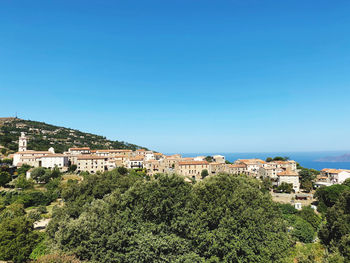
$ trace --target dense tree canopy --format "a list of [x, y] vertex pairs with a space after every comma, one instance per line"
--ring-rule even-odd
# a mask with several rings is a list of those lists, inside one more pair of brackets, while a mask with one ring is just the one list
[[19, 205], [13, 205], [6, 209], [0, 213], [0, 260], [11, 260], [15, 262], [25, 262], [30, 254], [35, 245], [40, 241], [41, 237], [38, 232], [33, 231], [33, 222], [26, 217], [23, 208]]
[[318, 205], [318, 210], [322, 213], [326, 213], [327, 209], [327, 208], [331, 208], [337, 201], [345, 190], [350, 189], [347, 185], [343, 184], [342, 185], [336, 184], [328, 187], [321, 187], [316, 190], [314, 197], [318, 199], [319, 204]]
[[56, 209], [48, 230], [49, 237], [61, 250], [75, 253], [80, 259], [95, 262], [261, 262], [279, 261], [291, 244], [279, 210], [268, 194], [261, 191], [259, 181], [245, 177], [222, 175], [208, 178], [194, 185], [186, 183], [182, 177], [160, 175], [156, 180], [142, 180], [135, 175], [124, 175], [114, 172], [103, 176], [95, 175], [87, 176], [81, 184], [71, 184], [61, 193], [67, 202], [63, 208]]
[[0, 186], [4, 186], [11, 181], [12, 177], [11, 176], [8, 172], [4, 171], [0, 171]]
[[334, 247], [338, 249], [345, 259], [350, 262], [350, 189], [346, 189], [341, 195], [333, 207], [329, 208], [327, 212], [326, 217], [327, 222], [321, 230], [319, 236], [323, 243], [330, 247]]

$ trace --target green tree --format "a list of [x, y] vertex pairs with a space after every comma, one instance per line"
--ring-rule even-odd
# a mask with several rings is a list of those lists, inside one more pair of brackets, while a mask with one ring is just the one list
[[47, 254], [49, 255], [44, 255], [38, 258], [33, 262], [35, 263], [78, 263], [82, 262], [73, 255], [59, 254]]
[[118, 173], [122, 175], [126, 175], [128, 172], [127, 168], [123, 167], [118, 167], [117, 169]]
[[[13, 163], [13, 159], [11, 158], [5, 158], [1, 160], [1, 163], [3, 163], [11, 165]], [[4, 150], [3, 148], [2, 150]], [[5, 151], [6, 153], [6, 150]]]
[[209, 174], [207, 169], [203, 169], [201, 172], [201, 177], [202, 179], [206, 178]]
[[272, 188], [273, 187], [272, 182], [270, 178], [266, 177], [267, 178], [262, 179], [262, 185], [263, 189], [267, 190], [265, 191], [270, 191]]
[[302, 181], [301, 184], [301, 188], [305, 190], [306, 192], [310, 192], [313, 188], [313, 184], [312, 181]]
[[322, 214], [326, 213], [327, 209], [327, 208], [331, 208], [337, 201], [345, 190], [350, 189], [346, 185], [342, 185], [336, 184], [331, 186], [325, 187], [321, 187], [316, 190], [314, 197], [317, 198], [318, 202], [319, 203], [317, 208], [319, 212], [324, 213]]
[[322, 220], [320, 216], [315, 213], [314, 209], [313, 209], [309, 206], [305, 206], [299, 211], [298, 212], [298, 216], [299, 216], [306, 221], [311, 224], [315, 231], [317, 231], [320, 225]]
[[206, 156], [205, 159], [207, 162], [213, 162], [214, 160], [215, 159], [211, 156]]
[[31, 179], [27, 180], [24, 175], [20, 175], [15, 181], [15, 186], [16, 188], [27, 189], [32, 189], [34, 186], [34, 181]]
[[73, 164], [69, 166], [68, 171], [69, 172], [75, 172], [77, 168], [77, 165]]
[[341, 184], [344, 185], [350, 188], [350, 178], [347, 179]]
[[0, 186], [4, 186], [12, 180], [11, 176], [8, 172], [4, 171], [0, 171]]
[[300, 169], [299, 174], [301, 184], [301, 188], [308, 192], [309, 192], [313, 189], [313, 185], [312, 183], [320, 172], [316, 170], [312, 169], [309, 169], [302, 167], [297, 168]]
[[283, 182], [277, 187], [277, 191], [278, 190], [284, 193], [291, 193], [293, 190], [293, 185], [291, 184], [285, 183], [287, 182]]
[[25, 262], [28, 258], [32, 250], [38, 242], [40, 242], [41, 237], [37, 231], [33, 231], [33, 223], [24, 216], [20, 216], [12, 218], [6, 218], [0, 221], [0, 260], [11, 260], [15, 262]]
[[261, 183], [256, 180], [241, 176], [220, 175], [214, 176], [196, 184], [193, 189], [193, 200], [191, 203], [191, 214], [189, 227], [191, 231], [189, 236], [193, 240], [194, 248], [198, 254], [211, 262], [269, 262], [278, 261], [282, 256], [282, 252], [286, 250], [290, 244], [282, 218], [276, 204], [271, 201], [271, 197], [268, 193], [261, 191]]
[[34, 221], [39, 221], [41, 218], [41, 214], [38, 210], [34, 209], [35, 210], [32, 210], [29, 212], [27, 216], [31, 221], [36, 222]]
[[289, 204], [280, 204], [278, 205], [283, 215], [290, 215], [297, 214], [298, 210], [293, 206]]
[[326, 215], [326, 224], [320, 229], [319, 236], [322, 242], [330, 248], [340, 249], [338, 250], [346, 260], [350, 261], [350, 204], [350, 189], [343, 191], [341, 195], [337, 201], [335, 205], [328, 209]]
[[312, 226], [312, 225], [302, 218], [298, 216], [294, 215], [288, 216], [288, 220], [290, 224], [292, 229], [291, 231], [291, 235], [299, 241], [305, 243], [310, 243], [314, 240], [316, 232]]
[[59, 249], [75, 254], [82, 260], [94, 262], [240, 262], [275, 262], [283, 257], [283, 252], [290, 247], [291, 243], [279, 210], [269, 194], [261, 191], [261, 184], [258, 180], [245, 177], [224, 175], [210, 177], [194, 185], [185, 182], [183, 178], [175, 175], [161, 175], [155, 180], [134, 179], [133, 174], [122, 176], [116, 170], [100, 175], [87, 176], [80, 184], [71, 183], [62, 193], [66, 201], [66, 206], [53, 210], [53, 218], [47, 230], [49, 237]]
[[36, 167], [38, 168], [34, 168], [31, 172], [31, 178], [35, 180], [37, 182], [41, 182], [41, 179], [42, 181], [44, 176], [45, 178], [46, 169], [42, 167]]
[[41, 183], [47, 183], [52, 179], [59, 178], [61, 175], [60, 169], [56, 167], [51, 170], [40, 167], [36, 168], [34, 168], [31, 173], [31, 176], [36, 182]]

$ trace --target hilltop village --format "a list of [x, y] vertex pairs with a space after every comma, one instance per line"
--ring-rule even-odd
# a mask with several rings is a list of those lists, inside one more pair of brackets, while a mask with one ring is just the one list
[[[42, 167], [52, 169], [56, 167], [63, 171], [67, 171], [69, 167], [75, 166], [75, 172], [87, 172], [92, 174], [100, 172], [110, 171], [118, 167], [124, 167], [130, 169], [139, 169], [143, 170], [150, 176], [160, 173], [165, 174], [176, 174], [184, 176], [189, 181], [195, 180], [199, 181], [208, 176], [224, 173], [231, 174], [244, 174], [249, 176], [264, 179], [271, 179], [272, 185], [279, 186], [284, 183], [292, 185], [293, 192], [300, 192], [299, 172], [296, 161], [292, 160], [276, 160], [266, 161], [259, 159], [239, 159], [232, 163], [226, 161], [225, 156], [219, 155], [210, 156], [182, 157], [180, 154], [168, 155], [143, 149], [131, 150], [122, 149], [92, 150], [88, 147], [72, 148], [61, 154], [55, 153], [54, 148], [50, 148], [46, 151], [35, 151], [27, 149], [28, 139], [23, 131], [18, 142], [18, 152], [13, 154], [13, 165], [18, 167], [26, 164], [35, 167]], [[315, 182], [315, 186], [328, 186], [334, 184], [340, 184], [350, 177], [350, 170], [323, 169]]]
[[[348, 262], [330, 260], [335, 257], [350, 258], [346, 249], [350, 228], [347, 209], [350, 197], [350, 170], [325, 169], [319, 171], [302, 167], [297, 162], [286, 157], [270, 157], [265, 160], [257, 159], [239, 159], [231, 163], [223, 155], [183, 157], [179, 154], [168, 155], [146, 149], [97, 149], [73, 146], [57, 154], [52, 146], [47, 150], [31, 150], [31, 138], [23, 131], [14, 138], [19, 150], [0, 161], [0, 259], [15, 262], [66, 262], [157, 262], [160, 256], [170, 262], [306, 262], [317, 253], [322, 261], [311, 262]], [[244, 251], [237, 257], [227, 260], [226, 255], [238, 251]], [[221, 239], [225, 252], [214, 250]], [[245, 261], [246, 256], [251, 254], [250, 261]], [[261, 240], [272, 240], [263, 245]], [[145, 253], [152, 256], [144, 260]], [[204, 249], [199, 244], [209, 244]], [[216, 260], [211, 261], [213, 252]], [[184, 260], [177, 261], [180, 256]]]

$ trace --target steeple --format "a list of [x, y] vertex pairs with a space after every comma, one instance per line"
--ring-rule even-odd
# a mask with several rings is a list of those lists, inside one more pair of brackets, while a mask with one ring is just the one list
[[21, 136], [19, 138], [18, 150], [19, 152], [26, 151], [27, 149], [27, 137], [26, 137], [24, 132], [21, 132]]

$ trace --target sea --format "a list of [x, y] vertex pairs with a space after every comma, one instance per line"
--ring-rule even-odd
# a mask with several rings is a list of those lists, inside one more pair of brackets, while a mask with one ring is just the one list
[[292, 160], [294, 160], [302, 166], [306, 168], [310, 168], [318, 170], [321, 170], [325, 168], [342, 169], [350, 169], [350, 162], [320, 162], [316, 160], [326, 157], [335, 156], [339, 156], [345, 154], [350, 153], [350, 151], [321, 151], [319, 152], [284, 152], [248, 153], [247, 152], [243, 153], [183, 153], [182, 156], [184, 157], [207, 156], [209, 155], [212, 156], [217, 154], [225, 156], [226, 160], [233, 162], [238, 159], [242, 159], [257, 158], [264, 160], [268, 157], [273, 157], [277, 156], [288, 157]]

